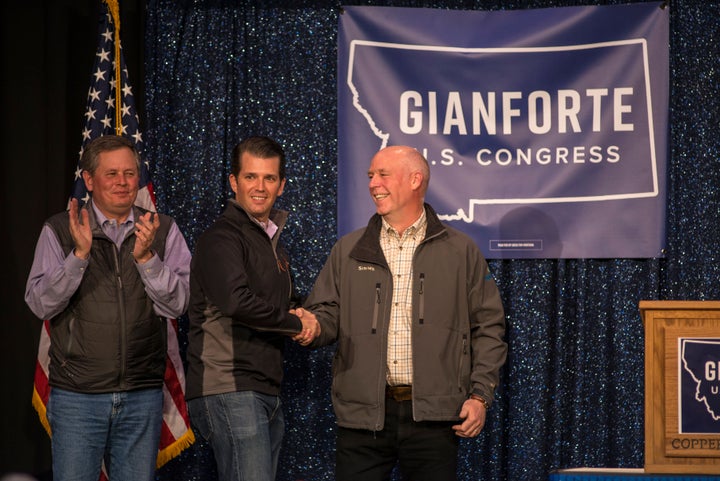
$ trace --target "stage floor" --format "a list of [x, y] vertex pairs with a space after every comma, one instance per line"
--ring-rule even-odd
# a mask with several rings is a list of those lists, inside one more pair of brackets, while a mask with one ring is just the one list
[[640, 481], [720, 481], [720, 473], [716, 475], [700, 474], [659, 474], [645, 473], [644, 468], [571, 468], [556, 471], [550, 474], [549, 481], [631, 481], [637, 478]]

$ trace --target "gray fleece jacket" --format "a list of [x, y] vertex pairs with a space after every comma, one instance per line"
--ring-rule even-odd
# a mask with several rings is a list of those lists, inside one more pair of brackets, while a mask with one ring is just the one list
[[[426, 236], [415, 251], [413, 263], [412, 319], [413, 381], [412, 402], [415, 421], [457, 421], [461, 406], [472, 392], [492, 403], [499, 379], [499, 370], [506, 360], [507, 346], [503, 340], [505, 329], [504, 311], [496, 284], [480, 251], [468, 236], [441, 223], [431, 206], [425, 203], [428, 222]], [[387, 344], [393, 281], [379, 242], [382, 219], [376, 214], [370, 220], [368, 226], [345, 236], [336, 242], [304, 306], [315, 314], [323, 327], [321, 335], [311, 346], [317, 347], [337, 342], [333, 365], [332, 399], [338, 426], [379, 431], [384, 427]]]

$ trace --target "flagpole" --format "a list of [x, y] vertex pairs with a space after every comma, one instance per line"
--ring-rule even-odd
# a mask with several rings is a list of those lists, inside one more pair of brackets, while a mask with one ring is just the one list
[[114, 26], [114, 46], [115, 54], [114, 71], [116, 83], [115, 108], [115, 127], [116, 135], [122, 136], [122, 109], [120, 92], [122, 87], [121, 81], [120, 56], [121, 45], [120, 40], [120, 23], [119, 0], [102, 0], [107, 4]]

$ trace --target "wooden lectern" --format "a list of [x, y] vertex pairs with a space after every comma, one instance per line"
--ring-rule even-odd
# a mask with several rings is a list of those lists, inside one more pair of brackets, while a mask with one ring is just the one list
[[[716, 428], [720, 413], [715, 403], [720, 402], [720, 394], [717, 394], [720, 372], [720, 301], [640, 301], [639, 306], [644, 326], [645, 340], [645, 473], [677, 473], [720, 474], [720, 429]], [[692, 369], [699, 366], [688, 365], [687, 359], [693, 359], [696, 364], [704, 364], [702, 370]], [[705, 387], [687, 388], [695, 383], [708, 382]], [[688, 428], [691, 419], [702, 428]], [[703, 358], [696, 353], [702, 349]]]

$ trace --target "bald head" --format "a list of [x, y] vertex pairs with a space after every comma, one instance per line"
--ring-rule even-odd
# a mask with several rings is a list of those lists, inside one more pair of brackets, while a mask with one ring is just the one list
[[407, 169], [409, 173], [418, 173], [422, 174], [421, 191], [423, 198], [427, 190], [430, 178], [430, 172], [428, 162], [420, 152], [413, 147], [399, 145], [401, 146], [390, 146], [382, 149], [375, 154], [375, 157], [381, 156], [394, 162], [402, 163]]
[[372, 160], [368, 173], [370, 194], [376, 206], [377, 212], [400, 233], [418, 219], [424, 210], [424, 199], [430, 176], [427, 160], [415, 149], [407, 146], [392, 146], [383, 149], [376, 153]]

